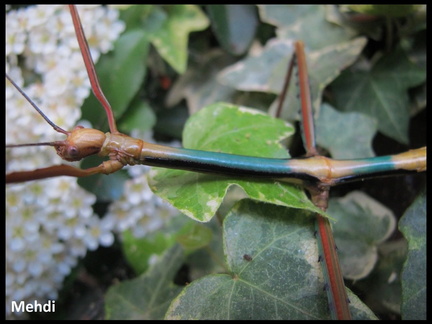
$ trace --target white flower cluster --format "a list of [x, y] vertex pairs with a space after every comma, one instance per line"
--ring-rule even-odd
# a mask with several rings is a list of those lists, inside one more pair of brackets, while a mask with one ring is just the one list
[[[90, 85], [76, 38], [69, 10], [66, 6], [33, 6], [22, 9], [12, 10], [6, 14], [6, 71], [12, 78], [36, 103], [53, 122], [64, 129], [71, 129], [80, 117], [80, 107], [90, 91]], [[6, 82], [7, 113], [6, 118], [6, 143], [46, 142], [64, 138], [51, 129], [10, 83]], [[118, 11], [109, 8], [97, 6], [79, 6], [79, 10], [83, 26], [95, 61], [99, 58], [100, 54], [111, 50], [113, 42], [124, 29], [124, 23], [118, 20]], [[23, 170], [60, 163], [60, 159], [53, 150], [48, 148], [40, 155], [41, 149], [34, 147], [7, 151], [7, 171]]]
[[[22, 184], [8, 185], [6, 191], [6, 316], [13, 319], [21, 314], [11, 313], [11, 302], [55, 299], [65, 277], [87, 251], [96, 249], [99, 245], [110, 246], [114, 240], [113, 231], [118, 220], [112, 216], [101, 219], [92, 210], [96, 197], [78, 186], [75, 178], [62, 177]], [[80, 107], [90, 91], [90, 86], [76, 39], [69, 10], [66, 6], [32, 6], [8, 12], [6, 16], [6, 71], [58, 126], [68, 130], [74, 127], [80, 116]], [[42, 142], [62, 139], [33, 109], [11, 84], [6, 82], [6, 143]], [[112, 8], [96, 6], [79, 6], [79, 12], [94, 60], [112, 48], [112, 43], [124, 29], [124, 23], [118, 20], [118, 12]], [[6, 172], [34, 169], [62, 163], [53, 148], [26, 147], [6, 150]]]
[[12, 301], [16, 302], [37, 300], [41, 302], [46, 299], [55, 299], [65, 277], [76, 264], [79, 258], [84, 256], [88, 250], [94, 250], [100, 245], [109, 246], [114, 242], [114, 236], [106, 221], [93, 213], [92, 205], [95, 201], [95, 197], [82, 189], [77, 184], [75, 179], [63, 177], [58, 179], [49, 179], [29, 184], [20, 184], [7, 187], [6, 199], [6, 314], [15, 316], [19, 314], [10, 314]]
[[[108, 246], [113, 243], [114, 237], [108, 222], [94, 215], [92, 207], [96, 197], [80, 188], [74, 178], [61, 178], [8, 186], [6, 187], [6, 317], [15, 317], [20, 314], [11, 314], [11, 302], [55, 299], [65, 277], [87, 251], [96, 249], [99, 245]], [[69, 11], [66, 6], [32, 6], [22, 9], [9, 11], [6, 16], [6, 71], [45, 112], [56, 124], [65, 129], [71, 129], [80, 117], [80, 107], [91, 89], [76, 39]], [[53, 141], [57, 135], [50, 127], [33, 109], [11, 84], [7, 81], [6, 96], [6, 143], [17, 143]], [[101, 39], [102, 46], [92, 48], [92, 53], [97, 57], [111, 48], [113, 42], [124, 28], [123, 23], [117, 20], [118, 14], [115, 10], [98, 7], [83, 7], [80, 11], [85, 31], [93, 40]], [[6, 171], [29, 170], [61, 163], [60, 159], [52, 148], [41, 149], [34, 147], [27, 147], [7, 150]]]

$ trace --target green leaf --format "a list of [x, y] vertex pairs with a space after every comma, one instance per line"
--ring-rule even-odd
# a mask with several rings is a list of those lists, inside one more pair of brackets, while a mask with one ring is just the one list
[[[122, 249], [126, 259], [137, 275], [138, 274], [142, 274], [148, 269], [150, 257], [156, 254], [159, 255], [175, 244], [175, 239], [173, 235], [170, 235], [165, 232], [155, 232], [142, 238], [136, 238], [130, 231], [122, 232]], [[180, 217], [178, 218], [187, 219], [184, 217]]]
[[199, 249], [188, 255], [186, 262], [189, 268], [188, 277], [191, 282], [208, 274], [221, 273], [226, 272], [226, 267], [224, 259], [222, 235], [222, 227], [218, 218], [213, 218], [209, 223], [198, 223], [186, 217], [181, 217], [199, 225], [204, 226], [211, 231], [211, 240], [205, 248]]
[[310, 50], [317, 50], [332, 45], [348, 41], [353, 35], [348, 30], [326, 20], [326, 14], [327, 6], [319, 5], [259, 5], [261, 19], [265, 22], [277, 26], [276, 33], [278, 38], [285, 39], [302, 40]]
[[350, 159], [372, 157], [375, 155], [372, 149], [372, 141], [377, 129], [375, 120], [368, 116], [363, 114], [353, 112], [349, 113], [340, 112], [336, 110], [328, 104], [323, 104], [320, 110], [318, 119], [316, 121], [316, 131], [317, 143], [328, 150], [333, 158], [338, 159]]
[[196, 250], [208, 245], [212, 238], [212, 234], [211, 230], [206, 227], [202, 224], [195, 222], [189, 222], [177, 233], [176, 237], [177, 243], [178, 241], [187, 252]]
[[152, 44], [155, 46], [161, 56], [181, 75], [186, 69], [188, 54], [187, 50], [188, 36], [190, 32], [203, 30], [208, 27], [209, 23], [208, 19], [198, 6], [192, 5], [171, 5], [163, 7], [167, 17], [167, 18], [159, 29], [150, 35]]
[[[318, 262], [318, 251], [314, 235], [313, 218], [307, 211], [268, 205], [243, 199], [224, 220], [224, 244], [226, 258], [230, 273], [210, 275], [190, 283], [171, 304], [166, 315], [166, 319], [218, 319], [222, 320], [249, 319], [257, 320], [290, 319], [329, 319], [328, 305], [325, 293], [322, 288], [323, 284], [320, 266]], [[355, 296], [350, 293], [351, 307], [354, 318], [373, 318], [373, 316]]]
[[189, 112], [191, 115], [204, 107], [213, 103], [223, 101], [229, 101], [232, 97], [235, 90], [231, 87], [223, 85], [217, 80], [217, 75], [219, 71], [230, 64], [234, 63], [234, 59], [220, 50], [213, 50], [205, 53], [199, 57], [199, 60], [193, 60], [189, 63], [187, 71], [179, 77], [171, 88], [166, 99], [166, 105], [171, 106], [177, 104], [184, 98], [186, 99]]
[[[285, 40], [271, 39], [266, 45], [261, 53], [257, 55], [251, 56], [223, 70], [219, 76], [222, 83], [243, 91], [258, 91], [279, 94], [282, 89], [289, 63], [293, 54], [293, 40]], [[365, 38], [357, 38], [353, 40], [331, 45], [314, 51], [309, 51], [307, 42], [306, 45], [306, 52], [312, 100], [314, 109], [318, 112], [321, 102], [322, 92], [326, 86], [338, 76], [341, 70], [353, 63], [363, 48], [366, 42]], [[298, 119], [299, 101], [297, 95], [299, 90], [295, 86], [295, 80], [291, 80], [291, 84], [286, 98], [283, 105], [282, 114], [281, 118], [290, 120], [294, 119]], [[275, 112], [277, 105], [277, 99], [271, 106], [270, 111]]]
[[138, 275], [146, 271], [149, 265], [150, 258], [156, 255], [161, 255], [175, 244], [179, 242], [187, 255], [205, 246], [209, 245], [213, 235], [211, 230], [203, 224], [194, 221], [186, 217], [175, 217], [168, 222], [161, 230], [149, 234], [141, 238], [136, 237], [129, 231], [123, 232], [122, 248], [128, 262]]
[[405, 239], [401, 238], [396, 240], [392, 239], [383, 243], [378, 246], [378, 252], [379, 258], [372, 272], [366, 277], [361, 280], [355, 282], [356, 291], [375, 313], [380, 314], [390, 314], [395, 315], [400, 314], [401, 298], [401, 277], [402, 265], [406, 259], [407, 249], [407, 244]]
[[[101, 86], [107, 99], [110, 103], [116, 118], [121, 117], [139, 89], [146, 73], [146, 59], [149, 43], [146, 31], [134, 29], [123, 33], [114, 45], [114, 50], [101, 58], [95, 66]], [[82, 118], [91, 121], [95, 128], [102, 128], [101, 125], [107, 125], [107, 121], [106, 116], [100, 108], [101, 105], [92, 94], [86, 100], [82, 109], [83, 113]]]
[[138, 129], [141, 131], [150, 130], [154, 126], [156, 122], [156, 118], [155, 114], [152, 109], [147, 102], [140, 100], [134, 100], [127, 111], [119, 121], [118, 123], [118, 127], [122, 132], [127, 133], [134, 129]]
[[250, 56], [223, 70], [219, 76], [220, 81], [225, 84], [242, 91], [253, 91], [268, 92], [277, 94], [281, 91], [283, 82], [293, 50], [293, 42], [285, 40], [271, 39], [265, 46], [261, 53], [257, 55]]
[[159, 28], [161, 24], [161, 19], [159, 15], [155, 14], [157, 11], [156, 6], [150, 5], [130, 5], [120, 11], [120, 16], [121, 20], [125, 22], [126, 26], [126, 30], [140, 29], [153, 30], [150, 28]]
[[[288, 154], [285, 148], [280, 144], [281, 140], [292, 134], [293, 128], [282, 120], [273, 118], [258, 111], [221, 103], [208, 106], [191, 117], [185, 127], [183, 136], [184, 146], [187, 148], [244, 155], [278, 158], [287, 158]], [[307, 197], [303, 190], [293, 185], [277, 181], [247, 180], [185, 171], [151, 168], [149, 184], [151, 189], [158, 195], [169, 202], [186, 215], [201, 222], [207, 222], [214, 216], [229, 188], [235, 185], [241, 187], [250, 198], [279, 205], [307, 209], [321, 213], [320, 209], [316, 208]]]
[[427, 306], [426, 301], [426, 291], [427, 287], [426, 278], [426, 232], [427, 228], [426, 223], [426, 195], [424, 190], [405, 213], [399, 223], [399, 228], [408, 241], [408, 256], [402, 274], [402, 289], [403, 297], [401, 309], [403, 319], [426, 319]]
[[346, 111], [355, 111], [367, 114], [378, 121], [378, 130], [384, 134], [404, 144], [408, 144], [409, 103], [408, 90], [409, 88], [420, 84], [425, 81], [426, 72], [418, 67], [409, 60], [403, 50], [399, 48], [387, 55], [382, 57], [370, 70], [364, 71], [359, 71], [347, 70], [342, 73], [339, 78], [335, 80], [332, 86], [335, 96], [337, 108]]
[[204, 108], [189, 118], [185, 127], [183, 135], [183, 146], [186, 148], [229, 153], [252, 156], [257, 156], [280, 158], [288, 158], [289, 155], [286, 148], [282, 146], [281, 141], [294, 133], [294, 129], [292, 125], [279, 119], [273, 118], [264, 113], [254, 109], [237, 106], [225, 103], [217, 103]]
[[106, 319], [114, 320], [117, 319], [127, 320], [148, 319], [162, 319], [172, 299], [180, 292], [181, 288], [173, 284], [173, 279], [184, 260], [184, 253], [178, 244], [171, 249], [155, 264], [145, 273], [135, 279], [123, 282], [110, 288], [105, 296], [105, 313]]
[[208, 5], [206, 8], [211, 21], [211, 26], [217, 39], [225, 50], [234, 55], [240, 55], [244, 54], [251, 44], [254, 37], [258, 22], [255, 6], [249, 5]]
[[360, 279], [366, 277], [372, 270], [378, 259], [377, 246], [386, 240], [394, 231], [396, 224], [396, 220], [393, 214], [389, 209], [360, 191], [353, 191], [344, 197], [330, 200], [327, 212], [336, 219], [333, 229], [341, 266], [344, 277], [351, 279]]

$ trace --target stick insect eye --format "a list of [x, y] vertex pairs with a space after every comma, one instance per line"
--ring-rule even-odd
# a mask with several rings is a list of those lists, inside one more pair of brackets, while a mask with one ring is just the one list
[[69, 157], [72, 158], [78, 158], [79, 156], [79, 151], [77, 147], [73, 146], [69, 147], [68, 146], [67, 152]]

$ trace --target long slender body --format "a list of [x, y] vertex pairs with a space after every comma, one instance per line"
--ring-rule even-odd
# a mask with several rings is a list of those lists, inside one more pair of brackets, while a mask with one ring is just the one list
[[294, 182], [303, 181], [308, 181], [312, 183], [321, 182], [325, 184], [332, 185], [360, 176], [365, 178], [372, 175], [402, 171], [424, 171], [426, 167], [426, 147], [395, 155], [352, 160], [335, 160], [321, 156], [316, 156], [298, 159], [280, 159], [248, 156], [171, 147], [148, 143], [122, 134], [114, 134], [106, 133], [106, 139], [100, 152], [101, 156], [110, 155], [111, 160], [131, 165], [140, 164], [209, 173], [260, 178], [276, 179]]
[[[65, 165], [52, 167], [26, 172], [12, 173], [6, 175], [6, 183], [34, 180], [54, 176], [66, 175], [78, 177], [86, 176], [97, 173], [109, 174], [117, 171], [126, 165], [134, 165], [139, 164], [208, 173], [239, 177], [246, 177], [262, 179], [276, 179], [289, 182], [314, 184], [319, 183], [330, 186], [360, 178], [365, 178], [379, 174], [391, 174], [395, 172], [418, 172], [426, 170], [426, 147], [408, 151], [401, 154], [353, 160], [336, 160], [320, 156], [292, 159], [282, 159], [246, 156], [217, 152], [213, 152], [181, 148], [176, 148], [153, 144], [119, 133], [115, 134], [108, 133], [104, 134], [96, 130], [83, 128], [74, 131], [79, 142], [83, 142], [83, 132], [87, 140], [85, 144], [90, 153], [94, 153], [93, 146], [90, 142], [100, 142], [101, 148], [98, 154], [102, 156], [109, 156], [110, 160], [104, 162], [98, 167], [82, 170]], [[69, 153], [61, 146], [58, 150], [59, 155], [68, 160], [73, 161], [73, 156], [64, 156]], [[76, 155], [78, 150], [70, 150]], [[92, 136], [93, 131], [96, 135]]]
[[[374, 176], [381, 174], [388, 175], [397, 172], [418, 172], [426, 170], [426, 147], [408, 151], [401, 154], [353, 160], [336, 160], [320, 156], [292, 159], [282, 159], [248, 156], [171, 147], [148, 143], [119, 133], [115, 134], [108, 133], [104, 134], [99, 131], [85, 128], [74, 130], [80, 134], [76, 136], [81, 143], [84, 137], [79, 133], [85, 133], [87, 149], [90, 153], [94, 153], [91, 142], [100, 142], [102, 147], [99, 152], [99, 156], [109, 156], [110, 160], [103, 162], [100, 166], [84, 170], [65, 165], [49, 167], [27, 172], [18, 172], [6, 174], [6, 183], [10, 183], [33, 180], [54, 176], [67, 175], [77, 177], [83, 177], [98, 173], [110, 174], [117, 171], [126, 165], [142, 164], [146, 165], [239, 177], [249, 177], [253, 179], [276, 179], [289, 182], [314, 184], [319, 183], [330, 186], [339, 184], [347, 181]], [[64, 156], [68, 153], [62, 145], [58, 150], [59, 155], [73, 162], [73, 156]], [[71, 150], [75, 155], [77, 150]], [[92, 136], [93, 131], [96, 135]]]

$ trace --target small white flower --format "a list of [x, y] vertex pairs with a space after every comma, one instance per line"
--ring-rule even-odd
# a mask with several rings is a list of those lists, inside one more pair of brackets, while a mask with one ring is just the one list
[[57, 35], [48, 30], [44, 28], [40, 28], [36, 27], [36, 28], [31, 30], [29, 34], [29, 41], [28, 41], [31, 51], [37, 54], [48, 55], [55, 55], [56, 46], [55, 45], [57, 41]]
[[130, 204], [135, 205], [144, 201], [149, 201], [153, 195], [153, 194], [149, 187], [146, 178], [146, 174], [137, 178], [132, 179], [132, 180], [127, 182], [125, 186], [125, 194]]
[[107, 246], [111, 245], [114, 241], [114, 237], [111, 231], [111, 222], [105, 222], [101, 221], [98, 217], [92, 217], [87, 224], [87, 231], [84, 240], [89, 250], [94, 250], [100, 245]]
[[67, 65], [65, 65], [64, 68], [59, 71], [55, 70], [48, 71], [45, 75], [44, 81], [48, 96], [58, 96], [64, 94], [68, 88], [70, 83], [70, 71]]
[[82, 254], [75, 255], [69, 252], [72, 252], [65, 247], [64, 251], [60, 253], [53, 254], [53, 259], [55, 262], [55, 267], [50, 268], [54, 281], [61, 284], [62, 279], [71, 272], [71, 269], [76, 265], [77, 261], [77, 256], [82, 256]]
[[66, 242], [67, 250], [70, 255], [76, 257], [83, 257], [85, 256], [87, 252], [87, 248], [82, 238], [78, 239], [79, 238], [72, 238]]
[[29, 21], [28, 26], [29, 29], [33, 29], [35, 26], [39, 26], [45, 24], [50, 18], [51, 20], [55, 11], [56, 10], [61, 8], [58, 6], [32, 6], [27, 8], [26, 13]]
[[17, 55], [22, 53], [25, 47], [25, 43], [27, 39], [27, 35], [19, 28], [18, 17], [18, 12], [15, 12], [10, 15], [7, 15], [6, 22], [6, 28], [11, 32], [7, 34], [6, 39], [6, 55], [17, 54]]

